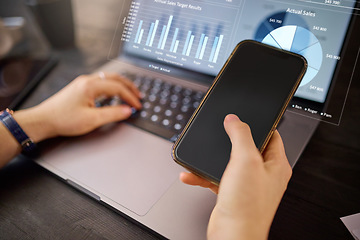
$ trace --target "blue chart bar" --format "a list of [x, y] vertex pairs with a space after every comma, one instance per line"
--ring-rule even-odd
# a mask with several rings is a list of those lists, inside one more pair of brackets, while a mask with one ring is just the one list
[[185, 55], [188, 48], [189, 43], [191, 35], [191, 33], [193, 32], [189, 31], [187, 36], [185, 44], [183, 49], [182, 54]]
[[166, 29], [166, 25], [164, 25], [161, 33], [160, 39], [158, 44], [158, 48], [161, 48], [161, 44], [163, 40]]
[[156, 24], [152, 23], [151, 24], [149, 32], [146, 43], [147, 46], [149, 46], [152, 34], [154, 29], [154, 25]]
[[207, 44], [208, 40], [208, 39], [207, 35], [204, 39], [204, 40], [201, 50], [200, 54], [199, 59], [203, 59], [203, 58]]
[[202, 46], [204, 40], [205, 34], [202, 34], [200, 39], [199, 42], [199, 43], [195, 57], [195, 58], [199, 58], [200, 53]]
[[189, 56], [190, 54], [191, 49], [193, 44], [194, 39], [194, 35], [191, 35], [189, 44], [188, 48], [186, 52], [186, 56]]
[[220, 35], [219, 41], [217, 46], [216, 49], [213, 61], [212, 62], [216, 63], [218, 58], [219, 54], [223, 39], [224, 35]]
[[219, 39], [219, 37], [215, 37], [214, 43], [213, 45], [209, 59], [210, 62], [212, 62], [215, 54], [216, 49]]
[[172, 14], [169, 18], [168, 23], [166, 27], [166, 31], [164, 36], [164, 40], [163, 38], [161, 48], [163, 50], [165, 46], [167, 39], [169, 33], [173, 18], [173, 16]]
[[155, 24], [152, 34], [151, 39], [149, 45], [151, 47], [152, 47], [154, 40], [157, 29], [158, 28], [159, 20], [157, 20], [156, 19]]
[[[215, 35], [209, 36], [208, 34], [202, 33], [200, 36], [192, 31], [188, 31], [185, 38], [181, 35], [184, 30], [179, 27], [173, 26], [175, 23], [173, 15], [170, 15], [166, 25], [160, 25], [160, 20], [156, 20], [148, 23], [146, 27], [149, 26], [148, 34], [145, 42], [145, 36], [148, 32], [144, 28], [145, 23], [140, 19], [134, 42], [138, 44], [146, 44], [146, 46], [153, 47], [154, 41], [157, 41], [157, 48], [164, 50], [165, 46], [171, 53], [178, 53], [190, 57], [190, 56], [200, 60], [206, 59], [210, 62], [217, 63], [224, 38], [224, 35]], [[158, 41], [154, 39], [159, 39], [159, 43]]]
[[140, 44], [144, 33], [144, 29], [141, 29], [140, 34], [138, 40], [138, 42], [136, 43]]
[[175, 46], [173, 52], [176, 53], [179, 45], [179, 40], [176, 40]]
[[138, 40], [140, 33], [143, 22], [142, 19], [139, 24], [139, 25], [136, 36], [134, 42], [137, 43], [138, 43]]
[[173, 52], [175, 44], [179, 30], [179, 28], [176, 28], [175, 31], [172, 42], [171, 46], [170, 51]]

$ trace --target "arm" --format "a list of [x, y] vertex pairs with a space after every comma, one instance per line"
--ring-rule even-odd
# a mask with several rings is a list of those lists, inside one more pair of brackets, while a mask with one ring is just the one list
[[254, 240], [261, 239], [267, 239], [268, 234], [272, 221], [291, 175], [291, 168], [287, 160], [281, 138], [276, 130], [263, 155], [260, 154], [253, 141], [250, 129], [247, 124], [243, 123], [234, 115], [229, 115], [225, 118], [224, 125], [225, 129], [230, 138], [232, 145], [232, 150], [230, 160], [228, 165], [221, 180], [219, 188], [212, 184], [190, 173], [182, 173], [180, 177], [183, 182], [193, 185], [198, 185], [209, 188], [218, 193], [218, 197], [216, 205], [211, 215], [208, 227], [208, 239], [250, 239]]
[[[13, 116], [20, 126], [35, 143], [57, 136], [74, 136], [87, 133], [107, 123], [127, 119], [131, 114], [131, 108], [127, 105], [112, 106], [97, 108], [95, 106], [95, 99], [102, 95], [111, 96], [118, 95], [133, 107], [141, 109], [140, 97], [140, 93], [132, 82], [115, 74], [105, 74], [106, 80], [103, 81], [96, 73], [92, 75], [80, 76], [63, 89], [56, 94], [40, 104], [34, 107], [24, 110], [16, 111]], [[4, 125], [0, 122], [0, 167], [4, 166], [7, 162], [20, 153], [21, 149], [19, 144]]]

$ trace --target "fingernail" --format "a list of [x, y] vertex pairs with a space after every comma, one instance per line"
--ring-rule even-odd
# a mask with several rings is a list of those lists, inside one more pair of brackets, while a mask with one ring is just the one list
[[230, 122], [235, 121], [239, 121], [240, 119], [234, 114], [228, 114], [225, 119], [225, 121]]
[[139, 110], [143, 108], [141, 107], [143, 107], [141, 102], [139, 102], [138, 105], [137, 109]]
[[132, 110], [131, 107], [127, 106], [123, 106], [122, 111], [125, 115], [131, 115], [132, 114]]
[[132, 107], [131, 109], [131, 113], [132, 115], [136, 113], [137, 113], [138, 110], [137, 109]]

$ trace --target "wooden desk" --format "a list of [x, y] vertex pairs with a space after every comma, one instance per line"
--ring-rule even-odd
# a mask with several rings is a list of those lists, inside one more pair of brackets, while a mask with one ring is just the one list
[[[293, 171], [293, 176], [274, 220], [269, 239], [353, 239], [340, 220], [340, 217], [360, 212], [360, 83], [360, 70], [354, 76], [340, 127], [325, 123], [321, 123]], [[159, 237], [119, 214], [93, 200], [64, 183], [48, 172], [32, 162], [18, 158], [0, 171], [0, 239], [158, 239]], [[35, 105], [58, 90], [79, 74], [92, 72], [106, 61], [109, 48], [117, 21], [119, 7], [116, 0], [74, 0], [77, 31], [77, 48], [59, 51], [60, 63], [29, 98], [23, 107]]]

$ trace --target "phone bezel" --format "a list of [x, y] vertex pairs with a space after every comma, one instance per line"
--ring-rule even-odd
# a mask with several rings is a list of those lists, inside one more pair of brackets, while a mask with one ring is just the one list
[[280, 49], [252, 40], [245, 40], [238, 43], [225, 63], [211, 85], [205, 95], [201, 102], [194, 112], [176, 141], [173, 146], [172, 151], [172, 157], [175, 162], [188, 170], [194, 174], [207, 180], [216, 185], [219, 185], [221, 179], [215, 179], [210, 176], [204, 172], [191, 166], [185, 162], [181, 161], [177, 154], [177, 150], [183, 138], [194, 120], [207, 100], [210, 95], [213, 91], [221, 78], [228, 64], [231, 60], [234, 55], [241, 46], [245, 44], [252, 44], [264, 46], [274, 50], [292, 55], [297, 57], [301, 59], [304, 63], [303, 68], [294, 86], [283, 105], [279, 114], [274, 122], [270, 131], [267, 135], [259, 150], [261, 154], [264, 150], [281, 119], [286, 109], [297, 89], [302, 79], [305, 74], [308, 65], [306, 59], [302, 56], [298, 54]]

